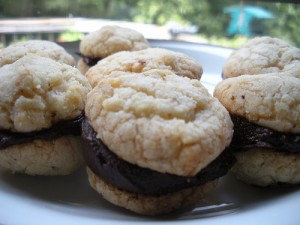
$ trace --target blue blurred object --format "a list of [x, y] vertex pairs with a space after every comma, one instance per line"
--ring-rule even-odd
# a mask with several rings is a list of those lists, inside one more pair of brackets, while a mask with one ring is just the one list
[[254, 18], [261, 19], [270, 19], [274, 18], [273, 14], [265, 9], [261, 7], [247, 5], [249, 6], [238, 5], [240, 6], [232, 6], [224, 8], [224, 13], [230, 13], [231, 15], [231, 21], [227, 30], [227, 35], [232, 36], [238, 34], [246, 36], [251, 36], [251, 33], [250, 28], [251, 22]]

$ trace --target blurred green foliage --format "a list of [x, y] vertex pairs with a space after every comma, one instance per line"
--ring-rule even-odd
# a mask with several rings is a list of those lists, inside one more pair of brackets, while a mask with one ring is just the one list
[[[224, 7], [238, 4], [242, 1], [226, 0], [170, 0], [166, 1], [158, 0], [63, 0], [0, 0], [0, 18], [25, 17], [78, 17], [99, 18], [128, 21], [157, 24], [164, 25], [171, 21], [186, 25], [195, 25], [199, 27], [198, 34], [215, 43], [217, 39], [226, 42], [231, 40], [236, 41], [237, 37], [226, 37], [226, 30], [230, 20], [230, 15], [223, 13]], [[299, 47], [300, 45], [300, 22], [299, 18], [300, 12], [300, 4], [285, 3], [265, 1], [248, 1], [244, 0], [243, 4], [248, 4], [260, 6], [272, 12], [276, 18], [272, 19], [261, 19], [253, 21], [252, 28], [253, 35], [268, 35], [284, 39]]]
[[84, 34], [83, 33], [71, 30], [67, 31], [66, 31], [60, 34], [59, 35], [57, 39], [58, 42], [71, 42], [81, 40], [84, 36]]

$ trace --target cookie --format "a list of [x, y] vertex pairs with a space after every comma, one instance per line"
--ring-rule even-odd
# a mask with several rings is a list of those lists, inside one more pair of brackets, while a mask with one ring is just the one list
[[236, 77], [242, 75], [272, 74], [275, 74], [285, 76], [290, 76], [300, 78], [300, 49], [295, 47], [284, 41], [280, 39], [265, 36], [263, 37], [257, 37], [250, 40], [244, 45], [240, 48], [232, 52], [232, 53], [224, 64], [222, 73], [224, 78]]
[[180, 208], [191, 206], [199, 202], [199, 199], [202, 199], [217, 186], [217, 181], [209, 181], [203, 185], [189, 188], [173, 193], [157, 197], [138, 194], [133, 193], [119, 189], [112, 185], [104, 181], [96, 175], [88, 168], [87, 171], [89, 182], [94, 190], [98, 192], [105, 199], [115, 205], [125, 208], [138, 214], [144, 215], [153, 216], [169, 213]]
[[232, 124], [227, 112], [215, 98], [211, 97], [207, 90], [199, 81], [177, 76], [169, 70], [152, 70], [144, 73], [140, 73], [138, 77], [134, 73], [116, 72], [103, 81], [89, 93], [85, 110], [86, 115], [91, 121], [92, 126], [101, 140], [121, 158], [134, 164], [164, 173], [170, 173], [185, 176], [194, 175], [207, 165], [221, 153], [230, 142], [232, 134]]
[[215, 89], [214, 94], [227, 109], [231, 113], [245, 118], [251, 122], [281, 132], [300, 133], [300, 97], [299, 93], [300, 89], [300, 80], [293, 77], [286, 77], [271, 75], [259, 75], [255, 76], [247, 75], [242, 76], [225, 80], [218, 84]]
[[[80, 71], [84, 74], [87, 70], [86, 69], [86, 65], [90, 67], [96, 64], [100, 60], [114, 53], [121, 51], [132, 51], [144, 49], [149, 47], [149, 43], [140, 32], [127, 28], [114, 25], [107, 25], [96, 31], [90, 33], [83, 38], [80, 43], [79, 49], [82, 60], [80, 62], [77, 66]], [[84, 66], [83, 62], [86, 64]]]
[[47, 57], [59, 62], [67, 64], [73, 66], [75, 65], [75, 59], [69, 53], [68, 54], [64, 48], [55, 43], [50, 41], [40, 40], [28, 40], [30, 41], [25, 41], [16, 43], [4, 48], [0, 52], [0, 67], [1, 67], [7, 64], [11, 64], [27, 54], [36, 54], [40, 56]]
[[70, 174], [82, 166], [84, 162], [80, 153], [81, 149], [81, 141], [79, 136], [69, 135], [48, 140], [42, 139], [36, 139], [30, 142], [10, 146], [4, 149], [0, 149], [0, 163], [1, 167], [14, 173], [21, 173], [31, 175], [55, 176], [62, 175], [66, 175]]
[[237, 163], [233, 166], [232, 171], [237, 178], [249, 184], [265, 187], [283, 184], [300, 184], [300, 154], [291, 154], [286, 152], [274, 151], [265, 148], [261, 149], [257, 148], [256, 150], [255, 148], [248, 151], [241, 152], [237, 152], [235, 155], [237, 159]]
[[226, 79], [217, 85], [214, 94], [227, 109], [229, 112], [234, 125], [234, 134], [229, 148], [233, 151], [237, 159], [237, 161], [232, 170], [235, 175], [244, 182], [260, 186], [266, 186], [275, 185], [281, 183], [295, 184], [300, 182], [300, 168], [297, 164], [300, 157], [300, 85], [300, 79], [293, 77], [272, 75], [268, 74], [254, 76], [247, 75]]
[[[185, 199], [186, 203], [200, 201], [192, 198], [202, 196], [203, 191], [212, 188], [210, 182], [216, 182], [220, 176], [224, 176], [233, 163], [232, 153], [225, 150], [232, 138], [232, 123], [228, 113], [218, 100], [211, 96], [201, 83], [195, 79], [179, 76], [170, 70], [155, 69], [139, 73], [116, 71], [101, 80], [97, 86], [88, 94], [85, 109], [85, 119], [82, 125], [83, 147], [83, 154], [88, 167], [93, 172], [89, 174], [92, 186], [107, 199], [117, 205], [124, 207], [127, 200], [132, 205], [127, 208], [135, 212], [150, 215], [172, 211], [185, 205], [181, 200], [185, 196], [190, 195]], [[165, 210], [159, 211], [168, 204]], [[143, 209], [138, 209], [145, 205]]]
[[[78, 150], [77, 140], [80, 136], [80, 126], [87, 93], [90, 91], [90, 86], [86, 78], [75, 67], [33, 54], [28, 54], [11, 64], [0, 67], [0, 138], [1, 166], [14, 172], [27, 172], [30, 174], [59, 175], [69, 173], [72, 168], [78, 168], [78, 164], [82, 164], [81, 154]], [[50, 171], [42, 170], [39, 165], [45, 165]], [[51, 165], [56, 168], [61, 168], [61, 171], [53, 169]], [[69, 160], [64, 160], [69, 156], [73, 157]], [[13, 163], [16, 158], [18, 163]], [[70, 146], [63, 146], [67, 143]], [[61, 157], [62, 160], [56, 160]], [[36, 168], [36, 170], [29, 168]]]
[[137, 73], [145, 72], [149, 70], [156, 69], [166, 69], [170, 70], [174, 72], [178, 75], [188, 77], [192, 79], [200, 79], [203, 72], [201, 64], [194, 59], [182, 53], [177, 52], [161, 48], [148, 48], [143, 50], [131, 52], [127, 51], [119, 52], [107, 57], [99, 62], [86, 73], [87, 77], [93, 88], [103, 77], [108, 76], [115, 71], [123, 71]]

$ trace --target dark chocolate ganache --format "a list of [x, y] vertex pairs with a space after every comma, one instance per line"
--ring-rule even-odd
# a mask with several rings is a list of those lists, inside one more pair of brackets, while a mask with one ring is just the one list
[[235, 162], [235, 159], [229, 149], [224, 150], [222, 154], [206, 167], [194, 176], [187, 177], [158, 172], [132, 164], [121, 159], [111, 151], [107, 147], [100, 139], [96, 138], [96, 133], [90, 125], [87, 119], [84, 119], [82, 124], [83, 148], [83, 155], [88, 166], [95, 174], [108, 183], [117, 187], [120, 189], [128, 191], [132, 193], [136, 193], [153, 196], [157, 196], [181, 190], [182, 189], [200, 185], [225, 175]]
[[47, 139], [45, 140], [53, 139], [66, 135], [80, 135], [81, 133], [81, 124], [84, 116], [80, 114], [80, 116], [72, 120], [68, 120], [59, 122], [53, 125], [52, 127], [38, 131], [22, 133], [20, 132], [13, 132], [6, 130], [0, 130], [0, 150], [16, 144], [18, 144], [27, 143], [37, 139]]
[[84, 55], [80, 53], [77, 53], [82, 59], [86, 65], [87, 64], [90, 68], [91, 67], [97, 64], [97, 62], [101, 60], [102, 58], [93, 57], [89, 57]]
[[242, 117], [231, 114], [231, 118], [233, 122], [234, 126], [234, 133], [232, 141], [229, 147], [235, 151], [240, 151], [255, 148], [263, 148], [293, 153], [300, 153], [300, 134], [285, 133], [279, 132], [266, 127], [261, 126], [250, 122], [246, 119]]

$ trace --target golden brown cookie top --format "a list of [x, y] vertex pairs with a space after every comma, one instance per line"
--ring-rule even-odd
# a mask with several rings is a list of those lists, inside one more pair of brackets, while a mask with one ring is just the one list
[[122, 159], [134, 164], [160, 172], [186, 176], [193, 176], [215, 159], [230, 143], [233, 131], [233, 126], [227, 111], [216, 98], [212, 97], [198, 80], [179, 76], [169, 70], [158, 69], [139, 73], [124, 72], [118, 71], [112, 72], [110, 76], [103, 78], [98, 85], [88, 94], [85, 113], [97, 135], [108, 147], [112, 151]]
[[86, 73], [87, 77], [93, 88], [100, 80], [105, 77], [116, 71], [124, 71], [128, 72], [139, 73], [154, 69], [167, 69], [172, 71], [178, 75], [188, 77], [194, 79], [200, 79], [203, 71], [202, 67], [199, 62], [192, 58], [182, 53], [177, 52], [161, 48], [148, 48], [143, 50], [130, 52], [128, 51], [119, 52], [107, 57], [99, 62]]
[[7, 64], [11, 64], [22, 57], [28, 54], [36, 54], [40, 56], [47, 57], [59, 62], [68, 64], [69, 65], [74, 66], [75, 64], [75, 60], [69, 53], [68, 54], [64, 48], [55, 43], [50, 41], [40, 40], [28, 40], [30, 41], [25, 41], [16, 43], [4, 48], [0, 51], [0, 67], [1, 67]]
[[291, 76], [300, 78], [300, 49], [295, 47], [284, 41], [280, 39], [264, 36], [266, 37], [257, 37], [250, 40], [244, 45], [239, 49], [233, 51], [224, 65], [223, 70], [223, 77], [226, 78], [234, 77], [242, 75], [273, 74], [278, 74], [286, 76]]
[[123, 51], [131, 51], [144, 49], [149, 47], [149, 44], [142, 34], [137, 31], [131, 29], [113, 25], [107, 25], [96, 31], [90, 33], [83, 38], [80, 43], [80, 53], [87, 57], [98, 58], [103, 58], [116, 52]]
[[270, 75], [258, 75], [254, 76], [250, 75], [245, 75], [224, 80], [217, 85], [215, 89], [214, 94], [227, 109], [230, 113], [247, 118], [250, 122], [282, 132], [300, 133], [300, 79], [293, 77]]
[[63, 120], [73, 119], [81, 114], [84, 108], [86, 96], [91, 87], [86, 78], [75, 68], [66, 64], [57, 62], [51, 59], [31, 54], [25, 56], [13, 63], [0, 68], [0, 130], [9, 130], [19, 132], [29, 132], [51, 127], [56, 122]]

